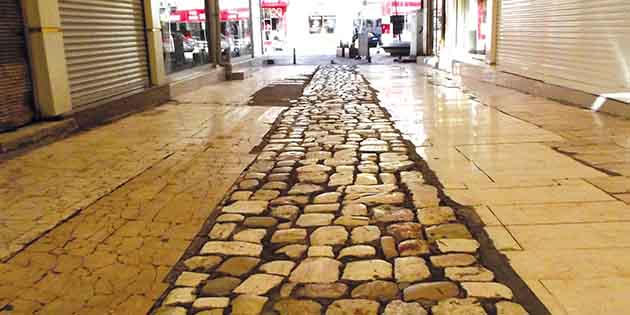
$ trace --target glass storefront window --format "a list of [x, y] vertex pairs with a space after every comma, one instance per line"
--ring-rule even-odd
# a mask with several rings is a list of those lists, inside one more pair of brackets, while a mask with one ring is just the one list
[[209, 38], [207, 30], [205, 0], [152, 0], [159, 2], [160, 17], [165, 65], [167, 74], [191, 68], [209, 63], [211, 59], [209, 53]]
[[251, 58], [253, 54], [253, 50], [251, 24], [251, 16], [249, 0], [219, 0], [221, 28], [221, 56], [224, 61], [237, 58]]

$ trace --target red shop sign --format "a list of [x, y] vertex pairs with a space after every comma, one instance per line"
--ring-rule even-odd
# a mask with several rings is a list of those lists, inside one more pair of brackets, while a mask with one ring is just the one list
[[249, 8], [236, 8], [232, 9], [225, 9], [220, 11], [220, 21], [224, 22], [227, 21], [232, 21], [245, 20], [249, 19], [249, 14], [250, 12]]
[[191, 10], [183, 10], [171, 12], [170, 17], [170, 22], [189, 23], [197, 23], [206, 21], [206, 14], [204, 9], [195, 9]]
[[387, 0], [383, 2], [383, 16], [396, 15], [406, 15], [423, 7], [422, 1], [413, 1], [391, 0]]
[[288, 1], [286, 0], [262, 0], [261, 5], [262, 8], [286, 8], [288, 5]]

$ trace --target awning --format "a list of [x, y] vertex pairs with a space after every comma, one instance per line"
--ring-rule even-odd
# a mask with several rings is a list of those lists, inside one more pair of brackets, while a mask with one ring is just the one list
[[423, 5], [422, 1], [412, 0], [407, 1], [401, 0], [387, 0], [383, 2], [383, 16], [398, 15], [406, 15], [414, 11], [421, 9]]

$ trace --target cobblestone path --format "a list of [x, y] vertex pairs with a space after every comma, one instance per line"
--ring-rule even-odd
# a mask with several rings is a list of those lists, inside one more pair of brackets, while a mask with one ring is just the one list
[[185, 257], [171, 286], [153, 312], [160, 315], [278, 314], [295, 315], [323, 314], [330, 315], [444, 315], [449, 314], [472, 315], [527, 315], [521, 306], [512, 302], [512, 291], [494, 280], [494, 273], [478, 263], [478, 243], [453, 209], [441, 205], [436, 188], [426, 183], [406, 144], [365, 80], [353, 68], [342, 66], [326, 66], [319, 69], [301, 98], [279, 118], [256, 161], [245, 171], [228, 195], [214, 220]]

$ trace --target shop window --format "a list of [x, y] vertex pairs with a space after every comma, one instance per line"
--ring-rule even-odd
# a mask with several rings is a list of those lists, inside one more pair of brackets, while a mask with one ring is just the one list
[[160, 18], [162, 33], [163, 48], [166, 73], [168, 74], [192, 68], [196, 66], [208, 64], [211, 60], [209, 50], [209, 35], [207, 29], [205, 0], [152, 0], [159, 2]]
[[220, 9], [221, 33], [221, 55], [224, 62], [237, 58], [251, 58], [253, 55], [253, 50], [251, 24], [251, 18], [250, 5], [248, 0], [219, 0]]

